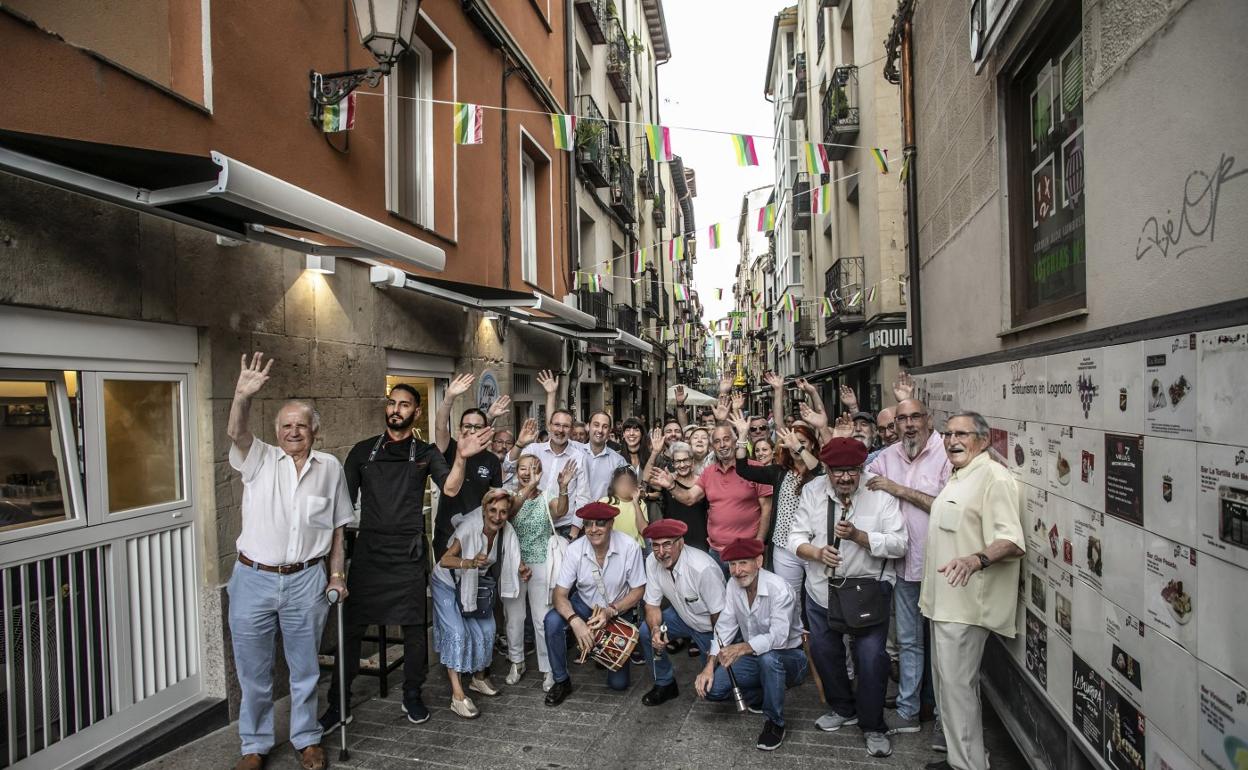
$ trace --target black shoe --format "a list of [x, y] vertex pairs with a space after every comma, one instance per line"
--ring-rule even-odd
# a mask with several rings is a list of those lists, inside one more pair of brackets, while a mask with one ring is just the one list
[[670, 654], [674, 654], [679, 652], [686, 647], [687, 640], [683, 638], [670, 640], [666, 647], [666, 651]]
[[664, 685], [657, 684], [647, 693], [643, 696], [642, 701], [643, 705], [648, 706], [656, 706], [673, 699], [679, 696], [679, 692], [678, 685], [674, 682]]
[[756, 743], [756, 748], [766, 751], [772, 751], [778, 748], [783, 741], [785, 733], [785, 726], [777, 725], [767, 719]]
[[408, 721], [416, 724], [420, 724], [426, 722], [430, 719], [430, 713], [424, 704], [419, 691], [411, 693], [405, 693], [401, 707], [403, 711], [407, 716]]
[[[336, 702], [328, 707], [322, 716], [320, 717], [319, 722], [323, 732], [327, 733], [333, 730], [343, 723], [343, 721], [339, 705]], [[345, 721], [349, 724], [353, 721], [353, 717], [349, 712]]]
[[897, 695], [888, 695], [885, 699], [884, 704], [886, 709], [896, 709], [897, 705]]
[[630, 655], [630, 662], [634, 665], [646, 665], [646, 660], [640, 649], [635, 649]]
[[573, 691], [573, 687], [570, 678], [560, 681], [556, 681], [549, 691], [546, 694], [544, 701], [546, 705], [552, 707], [560, 705]]
[[695, 658], [700, 657], [702, 652], [695, 642], [691, 642], [688, 649], [688, 653], [689, 657]]
[[924, 766], [925, 770], [953, 770], [952, 766], [945, 760], [941, 760], [929, 763]]
[[747, 709], [750, 713], [755, 714], [763, 714], [763, 702], [759, 701], [758, 703], [754, 704], [748, 704]]

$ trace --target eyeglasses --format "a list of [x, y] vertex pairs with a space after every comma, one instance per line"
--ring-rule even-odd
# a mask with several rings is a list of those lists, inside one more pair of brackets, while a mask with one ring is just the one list
[[690, 458], [673, 458], [673, 464], [676, 465], [686, 464], [690, 464], [694, 461]]
[[482, 430], [486, 427], [485, 424], [461, 424], [461, 429], [470, 433]]
[[917, 422], [928, 416], [926, 413], [915, 413], [911, 414], [899, 414], [895, 415], [895, 423]]
[[944, 431], [939, 433], [945, 440], [954, 439], [960, 441], [964, 441], [972, 437], [978, 436], [978, 434], [972, 431]]
[[672, 549], [679, 541], [677, 538], [672, 540], [658, 541], [652, 541], [651, 545], [654, 551], [663, 551]]
[[596, 528], [607, 528], [613, 523], [609, 520], [592, 520], [585, 520], [584, 522], [586, 530]]
[[830, 468], [828, 471], [830, 476], [839, 477], [851, 477], [861, 473], [861, 468]]

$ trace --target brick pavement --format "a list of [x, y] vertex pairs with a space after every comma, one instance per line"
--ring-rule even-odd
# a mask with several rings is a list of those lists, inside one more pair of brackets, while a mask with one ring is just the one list
[[[894, 754], [885, 760], [868, 757], [856, 726], [827, 734], [814, 727], [814, 720], [825, 711], [811, 680], [790, 691], [786, 700], [787, 736], [779, 751], [767, 753], [753, 748], [764, 718], [751, 714], [737, 714], [729, 704], [697, 701], [691, 688], [699, 663], [682, 653], [676, 656], [677, 677], [682, 689], [680, 698], [653, 709], [641, 705], [640, 697], [652, 684], [647, 669], [635, 665], [630, 690], [620, 693], [607, 689], [600, 668], [572, 665], [575, 692], [558, 709], [544, 706], [540, 675], [532, 668], [516, 687], [501, 686], [501, 695], [491, 698], [472, 693], [482, 716], [466, 721], [449, 712], [449, 686], [442, 668], [432, 667], [424, 697], [434, 716], [422, 726], [409, 723], [399, 708], [401, 693], [391, 688], [389, 699], [377, 699], [377, 680], [361, 677], [354, 686], [355, 720], [348, 728], [350, 760], [338, 763], [339, 732], [326, 735], [325, 744], [331, 767], [376, 770], [412, 770], [425, 767], [470, 768], [611, 768], [652, 764], [667, 769], [724, 767], [856, 768], [865, 767], [919, 768], [941, 756], [929, 750], [931, 723], [925, 724], [922, 733], [893, 737]], [[191, 770], [232, 767], [238, 751], [236, 725], [232, 725], [145, 766], [145, 770]], [[994, 770], [1025, 770], [1025, 764], [990, 707], [985, 702], [985, 732]], [[277, 770], [300, 767], [289, 743], [274, 750], [267, 767]], [[278, 706], [280, 740], [286, 733], [286, 703]], [[496, 659], [497, 685], [506, 665]]]

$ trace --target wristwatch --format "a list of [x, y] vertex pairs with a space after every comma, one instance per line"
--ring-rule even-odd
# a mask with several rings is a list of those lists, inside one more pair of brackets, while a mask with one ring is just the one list
[[980, 564], [981, 570], [987, 569], [992, 563], [990, 559], [983, 552], [979, 552], [974, 555], [978, 558]]
[[346, 573], [340, 572], [330, 572], [330, 578], [332, 579], [336, 578], [340, 578], [344, 580], [347, 578]]

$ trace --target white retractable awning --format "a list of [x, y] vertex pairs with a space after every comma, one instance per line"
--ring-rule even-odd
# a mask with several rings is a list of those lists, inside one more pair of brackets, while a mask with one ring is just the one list
[[[443, 249], [216, 151], [205, 157], [4, 131], [0, 131], [0, 170], [194, 226], [238, 240], [255, 240], [310, 254], [320, 254], [368, 259], [386, 259], [433, 271], [442, 271], [446, 263]], [[344, 246], [317, 244], [283, 231], [320, 234], [350, 245]]]

